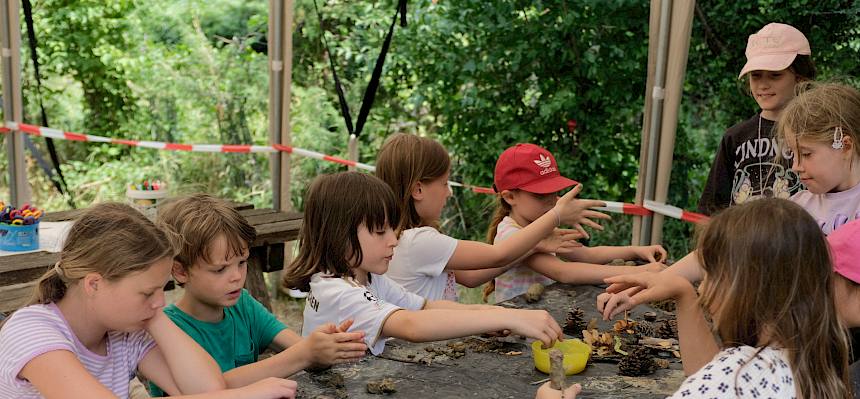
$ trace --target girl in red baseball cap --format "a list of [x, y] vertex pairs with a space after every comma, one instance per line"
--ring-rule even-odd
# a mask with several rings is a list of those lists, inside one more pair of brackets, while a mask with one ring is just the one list
[[[573, 284], [601, 284], [604, 278], [621, 274], [648, 270], [657, 271], [662, 270], [663, 265], [657, 262], [666, 258], [666, 251], [659, 245], [649, 246], [625, 246], [575, 247], [560, 250], [538, 247], [536, 252], [508, 267], [464, 272], [460, 280], [470, 280], [473, 286], [491, 281], [485, 292], [485, 298], [495, 289], [495, 302], [501, 302], [525, 293], [530, 285], [537, 283], [548, 285], [556, 281]], [[494, 218], [489, 227], [487, 241], [497, 244], [501, 243], [551, 210], [556, 204], [559, 192], [578, 183], [561, 175], [554, 157], [548, 150], [533, 144], [518, 144], [505, 150], [500, 156], [496, 164], [494, 178], [494, 187], [499, 199]], [[603, 265], [615, 259], [640, 259], [652, 263], [646, 267], [628, 266], [609, 266]]]
[[431, 300], [442, 299], [457, 300], [457, 283], [474, 287], [460, 277], [467, 270], [505, 267], [535, 248], [541, 240], [553, 234], [555, 228], [562, 223], [577, 226], [584, 224], [600, 229], [600, 226], [591, 219], [610, 218], [604, 214], [588, 208], [605, 206], [602, 201], [575, 199], [581, 187], [577, 187], [557, 201], [550, 211], [504, 242], [491, 245], [480, 242], [456, 239], [440, 232], [437, 227], [442, 210], [451, 193], [448, 184], [450, 165], [449, 155], [442, 145], [431, 139], [409, 134], [395, 134], [387, 139], [377, 156], [376, 175], [393, 189], [400, 205], [400, 219], [391, 223], [400, 237], [386, 275], [409, 291]]

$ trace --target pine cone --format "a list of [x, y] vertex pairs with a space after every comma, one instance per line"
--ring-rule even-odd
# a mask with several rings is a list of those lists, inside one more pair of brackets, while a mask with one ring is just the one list
[[586, 327], [586, 323], [584, 319], [584, 312], [581, 308], [577, 307], [571, 307], [567, 314], [563, 331], [567, 334], [573, 336], [578, 336]]
[[656, 333], [658, 338], [667, 339], [673, 338], [678, 339], [677, 319], [669, 319], [662, 322], [657, 329]]
[[628, 355], [621, 359], [618, 366], [618, 374], [624, 376], [630, 376], [635, 377], [648, 375], [652, 373], [657, 369], [657, 365], [652, 356], [649, 348], [645, 347], [637, 347], [631, 351]]
[[641, 337], [657, 337], [657, 326], [650, 322], [646, 321], [639, 321], [634, 327], [634, 331]]

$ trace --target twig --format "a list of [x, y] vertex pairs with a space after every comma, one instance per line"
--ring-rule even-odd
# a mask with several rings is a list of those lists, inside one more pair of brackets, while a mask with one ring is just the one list
[[551, 388], [562, 391], [566, 388], [565, 379], [565, 372], [563, 364], [564, 355], [559, 349], [552, 349], [549, 351], [550, 365], [550, 384]]

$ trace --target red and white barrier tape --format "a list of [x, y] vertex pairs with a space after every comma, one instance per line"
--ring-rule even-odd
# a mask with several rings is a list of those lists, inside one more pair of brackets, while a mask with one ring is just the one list
[[644, 203], [645, 208], [659, 214], [693, 223], [699, 223], [709, 220], [708, 216], [702, 214], [686, 211], [680, 208], [665, 204], [654, 202], [656, 201], [645, 200]]
[[[162, 150], [194, 152], [229, 153], [264, 153], [285, 152], [305, 157], [351, 166], [371, 172], [375, 171], [375, 166], [292, 146], [276, 144], [270, 146], [248, 145], [202, 144], [184, 144], [163, 142], [131, 140], [62, 131], [57, 129], [21, 123], [6, 121], [4, 126], [0, 128], [0, 134], [15, 130], [32, 135], [64, 140], [118, 144]], [[676, 207], [651, 201], [645, 201], [644, 207], [639, 205], [610, 201], [604, 201], [606, 206], [595, 209], [611, 212], [639, 216], [645, 216], [650, 215], [654, 212], [667, 216], [686, 221], [696, 223], [707, 220], [707, 216], [692, 212], [688, 212]], [[471, 185], [449, 181], [450, 186], [463, 187], [477, 193], [488, 194], [496, 194], [492, 188]]]

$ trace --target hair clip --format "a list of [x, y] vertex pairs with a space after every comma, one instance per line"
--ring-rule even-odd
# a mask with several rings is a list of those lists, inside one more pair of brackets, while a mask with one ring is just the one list
[[841, 126], [837, 126], [834, 130], [832, 148], [837, 150], [842, 149], [844, 148], [844, 144], [843, 140], [844, 138], [844, 134]]

